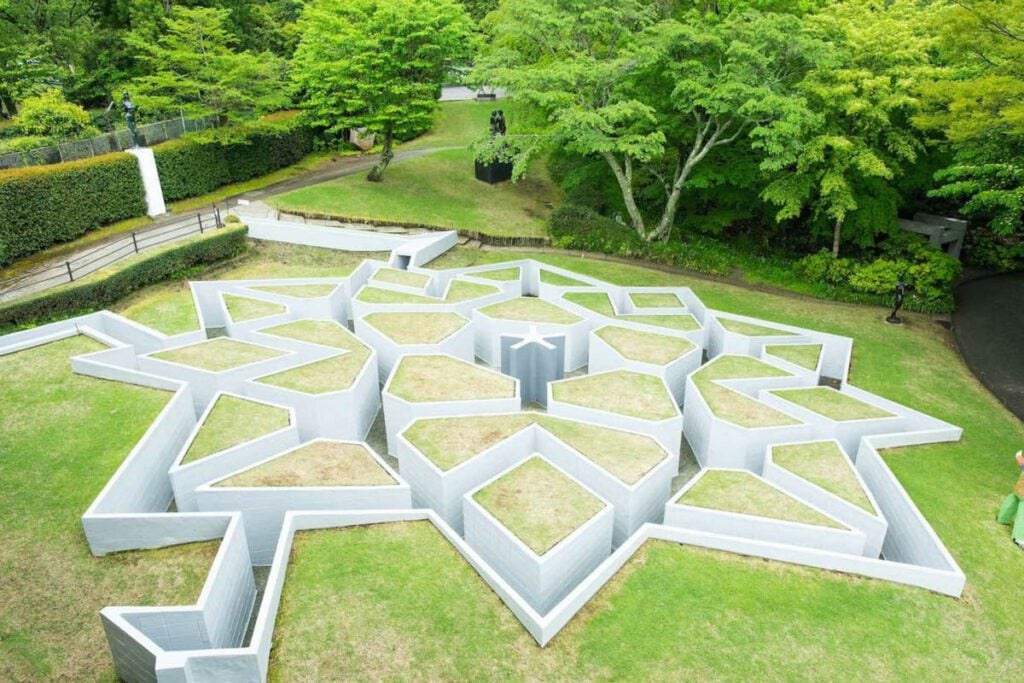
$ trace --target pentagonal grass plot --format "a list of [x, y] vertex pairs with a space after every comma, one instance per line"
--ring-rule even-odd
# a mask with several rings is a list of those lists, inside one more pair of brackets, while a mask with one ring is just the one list
[[282, 304], [239, 295], [224, 293], [222, 298], [231, 321], [237, 323], [260, 319], [286, 313], [288, 308]]
[[771, 344], [764, 347], [764, 351], [769, 355], [789, 362], [811, 371], [816, 371], [819, 366], [823, 345], [819, 344]]
[[474, 360], [474, 336], [472, 327], [467, 319], [456, 313], [448, 311], [424, 312], [403, 311], [371, 313], [355, 320], [356, 331], [362, 339], [377, 351], [380, 380], [384, 383], [402, 355], [441, 353], [469, 361]]
[[611, 506], [538, 455], [505, 472], [464, 497], [465, 537], [468, 543], [540, 613], [546, 613], [611, 552], [613, 520]]
[[609, 325], [596, 329], [593, 333], [625, 359], [647, 364], [662, 366], [667, 365], [679, 359], [697, 348], [692, 342], [685, 338], [649, 332], [619, 326]]

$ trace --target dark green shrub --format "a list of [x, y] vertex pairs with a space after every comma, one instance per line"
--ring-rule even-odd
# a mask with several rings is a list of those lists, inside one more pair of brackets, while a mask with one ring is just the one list
[[0, 334], [19, 328], [30, 326], [107, 308], [137, 289], [168, 279], [182, 276], [190, 268], [223, 260], [237, 255], [247, 248], [247, 227], [225, 227], [201, 238], [177, 246], [173, 245], [163, 251], [120, 268], [115, 267], [109, 275], [66, 286], [24, 301], [17, 301], [0, 308]]
[[171, 201], [193, 197], [211, 192], [224, 185], [249, 179], [295, 163], [313, 150], [314, 131], [297, 117], [283, 120], [263, 121], [250, 125], [210, 130], [185, 136], [156, 146], [154, 152], [165, 200]]
[[147, 211], [143, 186], [136, 159], [127, 153], [116, 153], [85, 160], [55, 165], [14, 169], [0, 172], [0, 265], [34, 253], [57, 243], [71, 240], [101, 225], [123, 219], [142, 215]]

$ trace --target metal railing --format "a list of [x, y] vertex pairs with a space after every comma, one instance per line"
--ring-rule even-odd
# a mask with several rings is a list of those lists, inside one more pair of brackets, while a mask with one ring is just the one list
[[[122, 129], [87, 139], [66, 141], [59, 144], [23, 151], [0, 154], [0, 169], [6, 169], [37, 165], [48, 165], [87, 158], [131, 148], [132, 144], [131, 132], [126, 129]], [[137, 129], [141, 145], [150, 146], [180, 137], [185, 134], [219, 126], [219, 118], [215, 116], [195, 119], [186, 119], [182, 117], [141, 125]]]
[[97, 246], [62, 262], [58, 262], [7, 280], [0, 281], [0, 302], [6, 302], [80, 280], [123, 259], [165, 244], [220, 228], [224, 226], [219, 208], [213, 207], [211, 211], [190, 215], [167, 223], [136, 231]]

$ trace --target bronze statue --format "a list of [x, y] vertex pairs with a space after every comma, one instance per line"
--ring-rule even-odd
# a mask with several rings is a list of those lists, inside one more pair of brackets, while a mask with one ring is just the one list
[[133, 147], [141, 147], [137, 129], [136, 116], [137, 108], [131, 100], [127, 91], [123, 93], [122, 105], [126, 122], [132, 137]]
[[499, 135], [504, 136], [506, 133], [506, 122], [503, 110], [495, 110], [491, 112], [490, 119], [490, 131], [491, 137], [495, 137]]
[[903, 304], [908, 285], [905, 281], [905, 274], [900, 274], [895, 289], [895, 301], [893, 310], [885, 320], [889, 323], [894, 324], [901, 324], [902, 320], [897, 315]]

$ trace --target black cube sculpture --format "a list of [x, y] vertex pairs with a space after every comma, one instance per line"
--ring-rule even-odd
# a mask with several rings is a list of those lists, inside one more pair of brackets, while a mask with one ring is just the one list
[[493, 185], [501, 182], [510, 180], [512, 176], [513, 163], [509, 162], [494, 161], [489, 163], [483, 163], [477, 160], [475, 163], [475, 173], [476, 179]]

